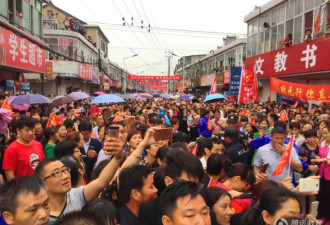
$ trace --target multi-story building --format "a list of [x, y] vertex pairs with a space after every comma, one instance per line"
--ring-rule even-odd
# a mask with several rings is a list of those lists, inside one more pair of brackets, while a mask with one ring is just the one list
[[[210, 51], [210, 53], [206, 55], [190, 56], [186, 56], [181, 58], [175, 68], [174, 74], [183, 75], [183, 79], [184, 85], [180, 82], [176, 85], [177, 90], [181, 91], [182, 87], [186, 88], [186, 92], [197, 91], [193, 94], [199, 95], [204, 94], [209, 91], [216, 75], [217, 85], [220, 92], [228, 91], [229, 87], [229, 79], [230, 75], [229, 71], [231, 67], [236, 66], [242, 66], [245, 59], [246, 53], [246, 39], [236, 39], [227, 44], [222, 47], [218, 47], [218, 49]], [[183, 60], [184, 62], [183, 67], [182, 64]]]
[[[328, 0], [272, 0], [260, 7], [256, 7], [252, 12], [245, 16], [245, 21], [248, 25], [247, 54], [247, 58], [245, 62], [247, 68], [251, 68], [255, 64], [259, 83], [259, 90], [261, 101], [266, 101], [270, 95], [271, 100], [280, 100], [283, 95], [270, 91], [270, 77], [275, 77], [287, 81], [303, 84], [315, 85], [320, 84], [325, 85], [330, 84], [330, 65], [328, 62], [330, 55], [330, 39], [329, 32], [330, 16], [329, 11], [330, 9]], [[292, 45], [282, 45], [282, 42], [289, 34], [292, 35]], [[320, 32], [316, 35], [314, 28], [315, 24], [320, 25]], [[320, 18], [320, 23], [316, 23], [318, 18]], [[320, 17], [317, 16], [320, 12]]]
[[42, 18], [42, 3], [46, 3], [49, 1], [43, 0], [36, 0], [32, 1], [26, 0], [1, 0], [0, 3], [0, 90], [12, 91], [16, 93], [24, 93], [30, 91], [30, 83], [25, 80], [31, 76], [37, 76], [40, 80], [45, 72], [45, 44], [42, 40], [43, 35]]

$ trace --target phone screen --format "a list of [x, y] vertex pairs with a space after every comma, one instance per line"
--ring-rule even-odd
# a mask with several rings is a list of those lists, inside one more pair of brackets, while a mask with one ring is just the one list
[[156, 141], [161, 140], [168, 140], [172, 139], [172, 129], [170, 128], [162, 128], [164, 129], [159, 129], [155, 131], [154, 138]]

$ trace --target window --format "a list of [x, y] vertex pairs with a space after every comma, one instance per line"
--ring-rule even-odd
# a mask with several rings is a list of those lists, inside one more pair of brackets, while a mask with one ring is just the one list
[[36, 6], [37, 10], [41, 11], [41, 3], [40, 2], [36, 0]]
[[314, 0], [304, 0], [305, 2], [305, 12], [310, 10], [313, 9], [314, 5]]
[[253, 27], [251, 22], [248, 26], [248, 36], [251, 36], [252, 34], [252, 29]]
[[33, 10], [33, 33], [36, 35], [40, 36], [41, 23], [40, 18], [40, 14], [38, 10], [34, 9]]
[[278, 42], [277, 46], [277, 49], [279, 49], [283, 46], [281, 46], [282, 41], [284, 38], [284, 24], [285, 23], [281, 24], [278, 26], [277, 37], [277, 44]]
[[305, 30], [310, 29], [312, 29], [313, 25], [313, 11], [311, 11], [306, 13], [305, 14]]
[[251, 37], [247, 39], [247, 55], [248, 57], [252, 56], [251, 53], [252, 38], [253, 37]]
[[255, 20], [253, 23], [253, 34], [257, 33], [258, 31], [258, 20]]
[[271, 32], [271, 51], [276, 50], [276, 46], [277, 40], [276, 41], [277, 33], [277, 26], [273, 26], [275, 27], [272, 27]]
[[260, 32], [258, 35], [259, 43], [259, 54], [265, 53], [264, 52], [264, 32]]
[[270, 51], [270, 46], [269, 48], [270, 42], [270, 31], [268, 28], [265, 32], [265, 42], [264, 51], [265, 53]]
[[302, 37], [302, 16], [300, 16], [294, 19], [294, 33], [293, 44], [296, 44], [301, 43]]
[[272, 13], [271, 26], [273, 26], [277, 24], [278, 22], [278, 10], [277, 10], [273, 12]]
[[7, 0], [0, 0], [0, 15], [5, 16], [3, 17], [7, 17], [8, 13], [7, 11], [8, 7]]
[[261, 17], [259, 21], [259, 31], [263, 30], [264, 29], [265, 17]]
[[303, 11], [303, 0], [296, 0], [295, 3], [295, 15], [300, 15]]
[[258, 36], [256, 35], [255, 34], [252, 38], [252, 56], [253, 56], [257, 54], [258, 54], [257, 49], [257, 42]]
[[293, 19], [286, 21], [286, 33], [285, 31], [286, 36], [289, 34], [293, 34]]
[[288, 5], [287, 8], [287, 19], [293, 18], [294, 16], [294, 8], [295, 10], [294, 5], [294, 0], [290, 0]]
[[285, 6], [283, 6], [283, 7], [279, 9], [279, 12], [278, 17], [279, 23], [283, 22], [285, 19]]
[[324, 1], [325, 0], [315, 0], [315, 7], [319, 7]]
[[31, 8], [29, 3], [25, 1], [23, 1], [23, 12], [24, 24], [24, 28], [30, 31], [31, 31], [31, 12], [30, 10]]

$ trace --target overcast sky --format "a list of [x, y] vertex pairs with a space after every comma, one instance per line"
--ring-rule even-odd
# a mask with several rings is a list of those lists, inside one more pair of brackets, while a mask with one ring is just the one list
[[[205, 54], [223, 44], [222, 38], [229, 33], [246, 34], [247, 26], [244, 22], [244, 16], [253, 10], [255, 6], [261, 6], [271, 0], [95, 0], [91, 1], [87, 0], [51, 0], [55, 5], [71, 14], [88, 23], [93, 24], [99, 24], [107, 37], [110, 41], [109, 48], [109, 58], [124, 68], [123, 59], [137, 53], [138, 57], [130, 58], [125, 60], [126, 68], [131, 74], [135, 74], [158, 75], [167, 74], [168, 69], [165, 51], [172, 51], [179, 56]], [[171, 61], [171, 74], [176, 63], [179, 58], [174, 56]], [[123, 26], [122, 16], [130, 26]], [[147, 27], [150, 22], [151, 32], [149, 33]], [[132, 25], [136, 27], [131, 26], [131, 16], [134, 20]], [[141, 18], [143, 21], [143, 29], [141, 29]], [[191, 30], [196, 32], [187, 32], [182, 30]]]

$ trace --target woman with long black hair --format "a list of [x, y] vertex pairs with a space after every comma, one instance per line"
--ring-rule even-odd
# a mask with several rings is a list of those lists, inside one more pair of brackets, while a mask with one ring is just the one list
[[42, 144], [45, 156], [46, 159], [50, 159], [55, 157], [54, 155], [54, 151], [56, 144], [56, 143], [59, 139], [59, 135], [57, 129], [54, 127], [49, 127], [51, 128], [46, 128], [44, 132], [44, 139], [42, 140]]

